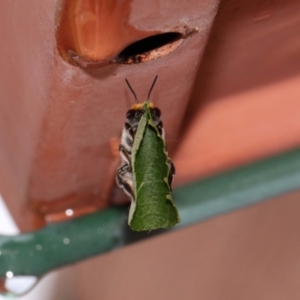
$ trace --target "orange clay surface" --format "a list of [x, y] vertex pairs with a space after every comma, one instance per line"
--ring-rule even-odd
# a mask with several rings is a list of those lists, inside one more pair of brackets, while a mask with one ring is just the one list
[[[74, 216], [94, 211], [124, 200], [122, 190], [114, 188], [114, 177], [118, 162], [115, 143], [119, 137], [125, 120], [125, 113], [133, 105], [133, 98], [125, 83], [125, 77], [129, 80], [140, 100], [144, 101], [155, 74], [159, 76], [156, 86], [151, 95], [152, 100], [161, 110], [167, 137], [167, 144], [177, 169], [174, 186], [214, 174], [296, 147], [300, 145], [300, 58], [299, 19], [300, 2], [295, 0], [258, 2], [252, 1], [222, 1], [215, 19], [216, 1], [191, 1], [188, 7], [181, 1], [173, 2], [163, 1], [147, 3], [142, 1], [126, 2], [129, 7], [128, 23], [146, 36], [155, 32], [170, 32], [198, 28], [197, 32], [185, 38], [176, 50], [160, 58], [138, 64], [124, 65], [112, 64], [93, 69], [81, 69], [70, 64], [61, 57], [57, 48], [55, 18], [55, 2], [32, 1], [35, 5], [29, 6], [13, 0], [3, 4], [0, 21], [2, 64], [0, 76], [2, 89], [0, 105], [0, 144], [0, 188], [7, 205], [22, 231], [42, 227], [47, 222], [66, 219], [65, 209], [74, 209]], [[97, 59], [111, 58], [112, 48], [110, 46], [107, 53]], [[97, 52], [98, 46], [92, 43], [92, 53]], [[115, 55], [123, 47], [117, 45]], [[133, 40], [129, 36], [124, 46]], [[113, 13], [108, 6], [102, 6]], [[108, 27], [116, 33], [115, 27]]]

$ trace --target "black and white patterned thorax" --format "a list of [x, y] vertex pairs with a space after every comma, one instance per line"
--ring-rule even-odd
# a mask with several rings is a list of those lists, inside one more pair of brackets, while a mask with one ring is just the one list
[[[126, 122], [123, 129], [121, 137], [121, 145], [125, 147], [126, 150], [131, 154], [134, 139], [137, 128], [142, 116], [143, 116], [144, 112], [145, 111], [141, 108], [137, 109], [135, 108], [131, 108], [126, 114]], [[159, 109], [155, 107], [154, 108], [150, 108], [152, 119], [158, 130], [163, 139], [165, 138], [165, 135], [162, 122], [160, 119], [161, 113]]]
[[[132, 106], [134, 107], [126, 113], [126, 121], [123, 130], [122, 129], [121, 142], [119, 148], [121, 158], [121, 162], [120, 166], [117, 171], [116, 180], [118, 186], [122, 188], [127, 196], [134, 202], [133, 181], [132, 168], [131, 163], [131, 159], [132, 149], [136, 132], [141, 118], [145, 112], [142, 104]], [[160, 120], [161, 114], [160, 110], [151, 103], [150, 109], [151, 117], [161, 136], [165, 141], [165, 134], [162, 121]], [[172, 162], [169, 158], [168, 161], [170, 168], [170, 172], [168, 180], [171, 187], [173, 177], [175, 173], [175, 169]]]

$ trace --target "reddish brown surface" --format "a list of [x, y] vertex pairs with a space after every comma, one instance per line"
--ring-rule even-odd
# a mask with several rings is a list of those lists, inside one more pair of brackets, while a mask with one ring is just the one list
[[260, 1], [238, 1], [232, 0], [222, 2], [220, 6], [200, 68], [186, 119], [188, 124], [175, 158], [177, 169], [177, 184], [185, 182], [230, 168], [295, 147], [300, 145], [300, 41], [299, 37], [300, 19], [300, 2], [292, 0], [282, 2], [270, 0]]
[[[177, 168], [177, 182], [182, 182], [299, 145], [299, 34], [299, 0], [277, 1], [230, 0], [223, 1], [200, 69], [187, 120], [192, 122], [180, 144], [178, 140], [173, 141], [173, 147], [180, 146], [176, 156]], [[299, 209], [299, 191], [262, 204], [236, 212], [172, 233], [101, 256], [77, 265], [72, 273], [78, 275], [80, 299], [146, 299], [265, 300], [298, 299], [300, 294], [299, 281], [299, 234], [300, 228]], [[98, 110], [86, 122], [95, 121], [102, 107], [97, 101], [106, 95], [112, 95], [108, 100], [121, 106], [107, 112], [115, 112], [120, 118], [131, 102], [131, 96], [125, 87], [115, 96], [115, 88], [106, 83], [99, 71], [91, 78], [73, 68], [66, 67], [54, 53], [53, 32], [49, 34], [53, 18], [53, 1], [13, 1], [2, 2], [0, 14], [1, 50], [8, 55], [1, 55], [1, 116], [0, 189], [20, 225], [22, 217], [27, 222], [22, 228], [33, 226], [27, 216], [28, 192], [51, 194], [51, 189], [59, 190], [63, 185], [69, 193], [77, 186], [64, 181], [71, 172], [67, 171], [53, 183], [57, 173], [51, 170], [60, 167], [55, 165], [47, 172], [48, 162], [42, 169], [46, 174], [45, 187], [41, 182], [45, 176], [39, 168], [32, 172], [35, 155], [50, 138], [41, 134], [44, 109], [56, 117], [55, 110], [61, 112], [63, 102], [73, 93], [63, 87], [75, 84], [73, 92], [78, 104], [92, 107], [88, 111], [93, 111], [96, 101]], [[157, 86], [156, 94], [165, 114], [175, 118], [170, 107], [175, 95], [184, 88], [186, 73], [165, 64], [163, 59], [149, 64], [119, 68], [118, 87], [124, 82], [119, 77], [136, 75], [133, 85], [138, 87], [138, 93], [144, 95], [154, 72], [152, 66], [160, 66], [162, 82]], [[156, 24], [159, 17], [153, 13], [154, 8], [149, 8], [149, 21]], [[176, 58], [181, 63], [193, 52], [183, 51]], [[167, 123], [167, 132], [172, 142], [172, 123]], [[30, 176], [36, 177], [36, 186], [28, 183]], [[64, 124], [65, 119], [59, 115], [57, 119], [58, 124]], [[86, 78], [88, 83], [85, 89], [80, 82]], [[67, 127], [79, 123], [76, 117]], [[204, 10], [195, 9], [195, 14], [200, 15]], [[85, 178], [88, 174], [92, 178], [94, 173], [83, 172]], [[141, 14], [138, 8], [133, 21]], [[36, 2], [45, 6], [30, 6]], [[76, 166], [77, 159], [68, 163]], [[85, 120], [78, 110], [76, 115]], [[46, 187], [47, 179], [52, 189]], [[56, 128], [54, 138], [60, 132]], [[116, 124], [115, 133], [120, 129]]]
[[[289, 0], [283, 3], [276, 1], [230, 1], [222, 4], [200, 67], [193, 94], [184, 123], [185, 130], [182, 138], [178, 139], [178, 133], [201, 53], [207, 37], [215, 6], [214, 2], [190, 2], [190, 6], [154, 2], [145, 9], [142, 1], [132, 2], [129, 24], [144, 32], [173, 31], [199, 27], [198, 33], [188, 37], [176, 51], [159, 59], [136, 65], [110, 65], [97, 69], [84, 71], [63, 61], [57, 51], [55, 37], [55, 7], [53, 2], [31, 0], [30, 4], [14, 5], [14, 1], [4, 2], [0, 20], [1, 42], [1, 115], [0, 188], [9, 208], [22, 230], [26, 230], [43, 225], [44, 221], [36, 212], [47, 215], [48, 220], [61, 219], [66, 208], [76, 209], [78, 213], [86, 213], [108, 205], [114, 183], [114, 172], [119, 162], [111, 148], [111, 141], [119, 136], [125, 113], [132, 103], [132, 96], [124, 83], [125, 76], [129, 79], [140, 99], [144, 99], [153, 78], [158, 73], [159, 80], [152, 95], [155, 103], [161, 108], [166, 129], [169, 148], [177, 151], [174, 158], [177, 168], [176, 185], [300, 145], [299, 97], [300, 71], [298, 29], [300, 25], [298, 1]], [[116, 203], [119, 198], [117, 190], [114, 197]], [[158, 8], [162, 14], [156, 14]]]
[[[176, 155], [177, 182], [183, 182], [290, 148], [300, 144], [299, 108], [300, 98], [300, 49], [299, 30], [300, 26], [299, 1], [247, 1], [223, 1], [201, 65], [187, 120], [192, 119]], [[279, 197], [268, 202], [216, 218], [180, 231], [161, 236], [85, 262], [76, 267], [80, 285], [80, 298], [88, 300], [101, 297], [107, 299], [128, 299], [217, 300], [265, 300], [298, 299], [300, 294], [299, 271], [300, 191]]]
[[147, 240], [108, 254], [91, 259], [77, 265], [73, 272], [78, 279], [79, 295], [78, 299], [92, 300], [97, 299], [137, 299], [150, 300], [154, 299], [191, 300], [251, 300], [255, 299], [266, 300], [298, 299], [300, 294], [299, 278], [300, 274], [300, 241], [299, 237], [300, 225], [299, 213], [300, 209], [300, 191], [245, 209], [237, 211], [182, 230], [160, 236], [151, 240]]
[[[47, 215], [48, 220], [60, 219], [65, 209], [72, 208], [78, 213], [92, 211], [109, 205], [111, 189], [114, 184], [114, 175], [119, 159], [114, 156], [110, 146], [111, 140], [119, 137], [125, 118], [125, 113], [132, 106], [133, 98], [124, 81], [125, 76], [129, 79], [141, 101], [145, 100], [150, 85], [155, 75], [160, 76], [152, 96], [154, 103], [162, 109], [165, 128], [169, 133], [168, 145], [171, 150], [175, 148], [179, 129], [199, 64], [201, 54], [207, 39], [216, 9], [216, 0], [201, 2], [193, 0], [187, 2], [147, 1], [124, 1], [131, 6], [128, 24], [140, 32], [155, 32], [186, 31], [187, 27], [193, 29], [198, 27], [198, 32], [187, 37], [176, 51], [158, 59], [135, 65], [122, 65], [112, 64], [96, 69], [83, 70], [64, 61], [57, 51], [55, 25], [56, 1], [28, 0], [25, 5], [14, 0], [3, 2], [0, 13], [1, 53], [2, 66], [0, 76], [2, 89], [0, 108], [1, 117], [0, 190], [13, 216], [22, 230], [29, 230], [43, 225], [43, 219], [39, 215]], [[109, 35], [104, 35], [104, 42], [116, 45]], [[132, 37], [123, 40], [125, 48]], [[115, 50], [117, 55], [122, 47], [118, 44]], [[97, 52], [97, 47], [92, 48], [92, 53]], [[116, 5], [124, 2], [117, 0]], [[111, 49], [107, 52], [111, 58]]]

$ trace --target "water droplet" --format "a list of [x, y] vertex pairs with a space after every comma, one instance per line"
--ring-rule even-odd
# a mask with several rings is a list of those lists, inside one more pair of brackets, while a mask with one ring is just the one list
[[[26, 293], [34, 287], [38, 281], [38, 278], [34, 276], [13, 276], [13, 273], [14, 272], [8, 271], [6, 274], [7, 278], [0, 278], [0, 294], [11, 298], [16, 297], [22, 295]], [[8, 273], [12, 276], [13, 277], [8, 277]]]
[[14, 275], [12, 271], [7, 271], [6, 274], [7, 279], [8, 278], [12, 278]]
[[66, 216], [72, 216], [74, 213], [75, 212], [71, 209], [67, 209], [65, 212]]
[[42, 248], [42, 245], [38, 244], [37, 243], [36, 248], [38, 251], [42, 250], [43, 246]]
[[69, 238], [64, 238], [63, 241], [63, 243], [67, 245], [67, 244], [71, 243], [70, 242]]

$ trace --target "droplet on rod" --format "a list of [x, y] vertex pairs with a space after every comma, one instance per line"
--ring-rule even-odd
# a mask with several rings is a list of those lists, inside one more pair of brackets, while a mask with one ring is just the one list
[[32, 276], [14, 276], [12, 271], [7, 271], [6, 274], [6, 278], [0, 278], [0, 294], [5, 296], [8, 297], [12, 298], [20, 296], [26, 293], [32, 289], [37, 283], [38, 281], [38, 277]]

